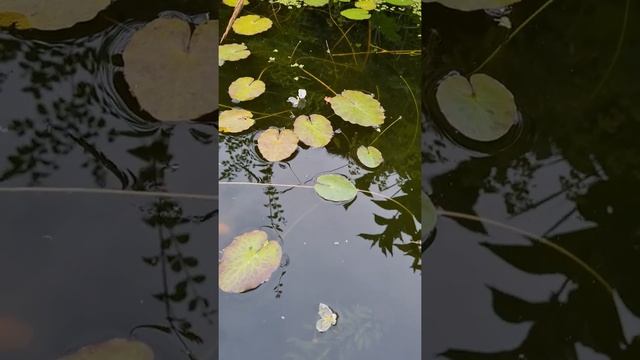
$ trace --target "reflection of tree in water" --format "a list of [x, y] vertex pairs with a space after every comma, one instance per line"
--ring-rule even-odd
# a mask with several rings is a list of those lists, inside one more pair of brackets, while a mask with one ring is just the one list
[[[525, 30], [517, 41], [528, 46], [508, 45], [487, 72], [508, 80], [520, 106], [535, 123], [536, 138], [524, 139], [526, 149], [511, 149], [490, 157], [462, 161], [453, 169], [432, 178], [429, 182], [435, 203], [448, 209], [472, 214], [481, 194], [501, 194], [508, 215], [541, 214], [543, 205], [564, 202], [574, 205], [542, 234], [586, 262], [610, 283], [614, 292], [610, 293], [575, 263], [539, 244], [526, 246], [483, 243], [485, 247], [517, 269], [532, 274], [564, 274], [567, 280], [546, 301], [533, 302], [491, 287], [494, 313], [501, 319], [511, 324], [532, 324], [525, 340], [514, 349], [495, 352], [486, 352], [451, 349], [444, 353], [444, 357], [457, 360], [492, 359], [578, 359], [576, 347], [585, 346], [614, 360], [640, 358], [640, 337], [625, 332], [629, 319], [622, 321], [625, 307], [636, 317], [640, 317], [640, 290], [637, 277], [640, 272], [640, 225], [635, 214], [640, 205], [640, 152], [636, 141], [640, 130], [640, 106], [627, 100], [640, 89], [637, 83], [630, 83], [625, 80], [638, 70], [628, 60], [640, 55], [637, 50], [626, 47], [614, 73], [599, 93], [593, 92], [614, 54], [602, 51], [606, 56], [589, 58], [567, 55], [567, 42], [573, 43], [572, 54], [593, 54], [603, 31], [610, 37], [619, 36], [620, 27], [617, 21], [624, 11], [624, 1], [607, 3], [583, 0], [578, 8], [554, 7], [537, 20], [545, 31]], [[471, 42], [479, 29], [453, 28], [455, 13], [444, 14], [434, 6], [424, 20], [432, 26], [431, 47], [427, 77], [436, 76], [438, 66], [467, 63], [468, 49], [480, 49], [479, 54], [485, 53], [484, 47]], [[447, 163], [448, 146], [446, 141], [432, 129], [430, 121], [424, 134], [432, 140], [422, 147], [426, 164]], [[558, 173], [553, 166], [567, 166], [571, 169], [556, 177], [559, 191], [536, 197], [530, 192], [541, 178]], [[576, 216], [589, 223], [589, 228], [559, 233], [563, 225]], [[470, 230], [487, 235], [486, 224], [460, 220], [459, 224]], [[519, 62], [523, 59], [536, 59], [536, 63], [524, 72]], [[597, 30], [590, 26], [597, 18], [601, 24], [603, 18], [613, 20]], [[566, 32], [566, 19], [573, 19], [573, 28]], [[539, 4], [533, 3], [530, 8], [517, 8], [527, 14]], [[428, 117], [436, 116], [429, 106], [426, 110]], [[590, 7], [601, 9], [595, 12], [584, 12]], [[544, 55], [540, 55], [540, 44], [544, 44]], [[627, 34], [637, 34], [637, 30], [628, 29]]]
[[294, 349], [284, 355], [284, 360], [349, 360], [357, 358], [358, 354], [382, 340], [383, 336], [382, 325], [376, 320], [373, 310], [361, 305], [356, 305], [340, 312], [338, 323], [327, 333], [319, 334], [310, 328], [314, 333], [313, 339], [290, 338], [286, 341], [291, 344]]
[[[153, 256], [144, 257], [142, 261], [153, 267], [159, 267], [162, 272], [163, 291], [152, 296], [165, 304], [166, 323], [141, 325], [131, 330], [152, 329], [175, 335], [182, 345], [185, 353], [192, 359], [198, 359], [190, 350], [189, 343], [201, 344], [203, 340], [191, 323], [191, 315], [178, 315], [177, 307], [182, 304], [181, 311], [187, 310], [188, 314], [197, 313], [210, 324], [214, 324], [214, 320], [217, 310], [207, 297], [202, 296], [201, 287], [209, 277], [198, 269], [200, 263], [197, 257], [185, 253], [184, 249], [192, 239], [186, 228], [195, 224], [202, 224], [217, 219], [217, 209], [200, 216], [186, 216], [180, 204], [172, 200], [158, 200], [152, 205], [140, 209], [146, 214], [143, 218], [146, 224], [157, 230], [159, 246], [159, 253]], [[171, 160], [172, 155], [168, 151], [169, 133], [165, 133], [161, 138], [147, 145], [132, 150], [130, 151], [149, 165], [139, 170], [139, 178], [152, 182], [154, 187], [162, 187], [164, 183], [164, 164]]]
[[[20, 90], [29, 96], [32, 108], [24, 108], [30, 115], [7, 119], [5, 136], [15, 137], [16, 147], [2, 154], [5, 159], [0, 166], [0, 182], [23, 182], [28, 186], [40, 185], [68, 165], [69, 155], [80, 153], [79, 167], [86, 170], [75, 170], [78, 176], [87, 171], [97, 187], [105, 187], [111, 176], [118, 180], [122, 189], [142, 191], [166, 191], [168, 186], [165, 176], [174, 170], [171, 164], [173, 156], [169, 144], [174, 134], [174, 126], [147, 123], [143, 128], [105, 98], [116, 94], [105, 94], [109, 86], [101, 82], [100, 66], [113, 54], [103, 54], [105, 37], [103, 31], [117, 23], [134, 19], [154, 19], [160, 11], [182, 9], [196, 13], [208, 12], [212, 3], [198, 0], [182, 6], [174, 1], [145, 1], [134, 3], [117, 1], [105, 12], [89, 23], [56, 33], [16, 32], [4, 28], [0, 34], [0, 67], [7, 76], [14, 76], [26, 86]], [[165, 304], [165, 323], [140, 325], [133, 330], [152, 329], [172, 334], [181, 341], [184, 349], [191, 359], [197, 358], [188, 350], [191, 344], [201, 343], [208, 334], [199, 334], [194, 325], [202, 319], [209, 324], [213, 323], [217, 305], [215, 301], [203, 295], [203, 285], [211, 281], [204, 273], [199, 259], [185, 250], [191, 241], [190, 227], [217, 220], [217, 209], [201, 215], [185, 215], [180, 203], [172, 200], [159, 199], [151, 205], [141, 207], [144, 222], [157, 230], [159, 253], [142, 258], [145, 263], [158, 269], [162, 276], [162, 290], [153, 296]], [[193, 141], [210, 146], [214, 141], [213, 126], [206, 130], [207, 123], [188, 129]], [[112, 158], [124, 159], [128, 156], [135, 158], [138, 169], [124, 168]], [[3, 75], [0, 79], [0, 91], [9, 91], [2, 88], [7, 77]], [[17, 40], [36, 35], [40, 41]]]

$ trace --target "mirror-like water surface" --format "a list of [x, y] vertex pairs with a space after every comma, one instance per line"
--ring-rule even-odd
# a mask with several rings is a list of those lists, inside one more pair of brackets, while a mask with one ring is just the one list
[[[633, 18], [640, 10], [634, 1], [529, 1], [519, 3], [506, 13], [513, 25], [511, 30], [499, 25], [495, 17], [481, 11], [465, 13], [426, 3], [423, 10], [425, 50], [425, 70], [423, 148], [423, 186], [439, 208], [495, 220], [517, 229], [505, 229], [480, 221], [440, 217], [434, 242], [425, 252], [423, 321], [425, 358], [461, 360], [482, 359], [578, 359], [582, 360], [637, 359], [640, 355], [640, 291], [638, 285], [640, 242], [636, 210], [640, 205], [638, 162], [640, 151], [636, 138], [639, 129], [638, 83], [639, 29]], [[433, 97], [439, 80], [453, 69], [468, 76], [528, 18], [544, 5], [548, 5], [479, 70], [501, 81], [513, 93], [522, 118], [518, 129], [508, 140], [485, 144], [467, 142], [445, 125]], [[570, 256], [547, 244], [521, 236], [517, 228], [541, 236], [569, 251]]]
[[162, 14], [198, 23], [217, 16], [216, 6], [207, 1], [138, 1], [134, 3], [117, 0], [89, 21], [58, 31], [0, 29], [0, 202], [0, 281], [3, 289], [0, 298], [0, 334], [16, 332], [17, 326], [5, 328], [9, 318], [31, 330], [30, 340], [18, 349], [0, 340], [0, 359], [56, 359], [83, 346], [118, 338], [142, 340], [153, 349], [156, 359], [216, 359], [216, 328], [215, 225], [218, 204], [210, 199], [193, 199], [69, 191], [57, 192], [10, 192], [10, 188], [21, 187], [104, 189], [188, 193], [215, 195], [215, 131], [212, 114], [199, 123], [158, 123], [138, 105], [122, 75], [123, 65], [122, 52], [133, 32]]
[[[236, 235], [260, 228], [281, 244], [284, 254], [282, 265], [265, 284], [252, 291], [240, 294], [220, 293], [220, 359], [262, 358], [267, 359], [420, 359], [420, 225], [409, 212], [419, 215], [419, 83], [420, 43], [418, 18], [409, 11], [376, 12], [371, 21], [354, 22], [344, 19], [334, 7], [305, 7], [288, 9], [285, 5], [263, 3], [246, 5], [241, 14], [258, 14], [273, 20], [273, 28], [251, 37], [230, 33], [225, 43], [245, 43], [252, 53], [247, 59], [225, 63], [221, 68], [221, 110], [236, 106], [255, 112], [256, 124], [245, 132], [220, 136], [220, 223], [220, 248], [227, 246]], [[291, 128], [295, 117], [302, 114], [322, 114], [332, 123], [335, 133], [330, 143], [324, 148], [299, 147], [294, 155], [282, 162], [272, 163], [265, 161], [256, 147], [256, 139], [269, 127]], [[336, 116], [324, 99], [346, 89], [372, 93], [385, 109], [386, 120], [379, 130], [350, 124]], [[339, 173], [353, 181], [358, 189], [381, 193], [385, 197], [360, 192], [354, 201], [342, 204], [323, 200], [311, 189], [318, 175]], [[266, 85], [266, 92], [256, 99], [235, 105], [225, 92], [230, 83], [240, 76], [259, 77]], [[379, 168], [367, 169], [356, 158], [357, 147], [374, 142], [385, 158]], [[317, 332], [318, 306], [322, 301], [338, 314], [337, 324], [324, 333]], [[299, 89], [306, 89], [306, 96], [296, 108], [286, 99], [299, 96]], [[221, 12], [221, 23], [226, 23], [232, 9]], [[262, 183], [262, 186], [243, 185], [238, 182]]]

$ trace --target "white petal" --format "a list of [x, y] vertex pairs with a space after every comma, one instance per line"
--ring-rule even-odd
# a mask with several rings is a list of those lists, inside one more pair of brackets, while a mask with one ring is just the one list
[[307, 93], [308, 92], [304, 89], [299, 89], [298, 92], [298, 96], [300, 99], [304, 99], [306, 97]]

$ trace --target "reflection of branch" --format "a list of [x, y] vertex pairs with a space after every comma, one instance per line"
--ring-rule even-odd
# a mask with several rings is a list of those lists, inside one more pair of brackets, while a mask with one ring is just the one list
[[218, 201], [218, 195], [191, 194], [187, 193], [172, 193], [164, 192], [142, 191], [126, 190], [104, 189], [80, 188], [75, 188], [71, 187], [67, 188], [63, 187], [11, 187], [9, 188], [0, 188], [0, 193], [46, 192], [55, 193], [81, 193], [100, 194], [117, 195], [136, 196], [149, 197], [172, 198], [179, 198], [201, 200], [209, 200]]
[[[312, 189], [315, 187], [308, 185], [300, 185], [284, 184], [262, 183], [240, 182], [219, 182], [219, 185], [243, 185], [258, 186], [267, 187], [271, 186], [276, 187], [302, 188]], [[358, 192], [372, 195], [377, 196], [382, 198], [393, 202], [403, 208], [408, 213], [416, 219], [418, 219], [406, 206], [394, 199], [383, 194], [371, 191], [359, 189], [356, 189]]]
[[565, 248], [544, 238], [532, 233], [498, 221], [469, 214], [462, 213], [444, 210], [438, 210], [438, 214], [445, 217], [476, 221], [487, 224], [493, 225], [519, 234], [543, 244], [569, 258], [589, 273], [606, 289], [608, 293], [613, 294], [613, 287], [594, 269], [582, 260]]

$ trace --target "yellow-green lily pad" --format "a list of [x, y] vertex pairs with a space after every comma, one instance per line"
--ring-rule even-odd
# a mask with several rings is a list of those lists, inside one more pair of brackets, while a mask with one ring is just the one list
[[219, 45], [218, 49], [219, 53], [218, 57], [219, 61], [219, 66], [221, 66], [227, 61], [236, 61], [248, 58], [251, 53], [244, 43], [239, 44], [235, 43], [230, 44]]
[[427, 3], [436, 2], [453, 9], [465, 11], [472, 11], [486, 9], [497, 9], [505, 7], [521, 1], [522, 0], [422, 0]]
[[355, 2], [354, 6], [356, 7], [367, 11], [372, 10], [376, 8], [377, 1], [375, 0], [359, 0]]
[[326, 200], [337, 202], [350, 201], [354, 199], [357, 194], [357, 190], [354, 184], [344, 176], [339, 174], [326, 174], [318, 177], [314, 186], [314, 189], [319, 196]]
[[245, 101], [252, 100], [256, 98], [265, 92], [266, 86], [264, 82], [260, 80], [249, 77], [240, 77], [230, 84], [228, 91], [229, 96], [235, 101]]
[[518, 113], [513, 94], [500, 82], [485, 74], [473, 74], [469, 80], [457, 73], [446, 77], [439, 85], [436, 92], [436, 97], [441, 111], [448, 122], [457, 130], [464, 135], [474, 140], [483, 142], [494, 141], [505, 135], [518, 119]]
[[117, 359], [136, 360], [154, 360], [154, 355], [152, 349], [143, 342], [123, 339], [113, 339], [101, 343], [84, 347], [80, 349], [75, 353], [61, 358], [58, 360], [113, 360]]
[[145, 25], [132, 36], [123, 53], [124, 63], [124, 76], [133, 94], [143, 109], [160, 121], [175, 121], [192, 120], [214, 112], [218, 106], [218, 67], [212, 66], [217, 58], [217, 36], [218, 26], [217, 21], [209, 21], [196, 26], [194, 32], [188, 22], [175, 18], [158, 18]]
[[[237, 6], [236, 5], [237, 0], [223, 0], [223, 3], [228, 6], [233, 7]], [[248, 0], [244, 0], [243, 2], [243, 6], [250, 4]]]
[[343, 119], [351, 123], [363, 126], [377, 127], [383, 124], [385, 119], [384, 109], [378, 101], [371, 95], [359, 91], [351, 90], [344, 90], [342, 93], [331, 98], [327, 97], [326, 99], [330, 104], [335, 113]]
[[329, 0], [304, 0], [304, 3], [310, 6], [319, 7], [323, 6], [328, 4]]
[[372, 146], [360, 146], [357, 150], [357, 156], [361, 163], [370, 168], [375, 168], [379, 166], [383, 161], [383, 157], [380, 151], [376, 148]]
[[412, 6], [415, 0], [384, 0], [386, 3], [397, 6]]
[[280, 245], [277, 241], [269, 240], [266, 232], [259, 230], [254, 230], [235, 237], [231, 243], [223, 250], [222, 258], [219, 264], [219, 287], [222, 291], [232, 293], [241, 293], [255, 288], [269, 280], [273, 272], [280, 266], [282, 255], [282, 250]]
[[225, 133], [238, 133], [244, 131], [248, 129], [255, 124], [255, 120], [253, 118], [253, 114], [249, 111], [242, 109], [237, 108], [237, 109], [226, 110], [221, 112], [219, 116], [219, 131]]
[[0, 0], [0, 27], [10, 26], [14, 26], [19, 29], [57, 30], [71, 27], [77, 23], [84, 22], [91, 20], [102, 10], [111, 5], [111, 0]]
[[342, 10], [340, 14], [345, 17], [352, 20], [365, 20], [370, 18], [371, 14], [366, 10], [359, 8], [352, 8], [350, 9]]
[[276, 161], [281, 161], [290, 157], [297, 149], [299, 140], [295, 133], [291, 130], [287, 129], [280, 130], [276, 128], [270, 128], [260, 134], [257, 140], [259, 150], [261, 154], [266, 160], [275, 162]]
[[313, 114], [309, 116], [304, 115], [298, 116], [294, 122], [294, 132], [303, 143], [311, 147], [317, 148], [326, 146], [329, 143], [333, 136], [333, 129], [329, 120], [324, 116], [316, 114]]
[[233, 30], [238, 34], [245, 35], [254, 35], [266, 31], [272, 27], [272, 21], [268, 18], [257, 15], [246, 15], [237, 18], [234, 22], [232, 26]]

